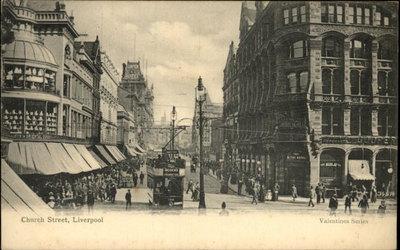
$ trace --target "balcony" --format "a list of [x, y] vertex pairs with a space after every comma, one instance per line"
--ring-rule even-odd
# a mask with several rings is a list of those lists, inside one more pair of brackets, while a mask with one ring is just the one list
[[[322, 101], [325, 102], [340, 103], [344, 101], [344, 99], [343, 95], [339, 94], [323, 94], [321, 95], [322, 97]], [[319, 94], [315, 94], [316, 97]]]
[[351, 102], [356, 103], [361, 103], [359, 104], [366, 103], [371, 103], [372, 101], [372, 100], [371, 96], [367, 95], [351, 95], [350, 98]]
[[371, 67], [371, 60], [367, 59], [359, 58], [350, 58], [350, 67], [355, 68], [359, 68], [364, 69], [362, 68], [367, 68]]
[[276, 94], [273, 99], [273, 100], [275, 103], [288, 102], [302, 101], [306, 101], [307, 95], [306, 97], [306, 93], [286, 93], [284, 94]]
[[330, 57], [322, 57], [321, 60], [321, 66], [324, 67], [341, 67], [343, 66], [343, 62], [342, 58]]
[[391, 70], [393, 66], [393, 61], [391, 60], [378, 59], [378, 69], [387, 70]]
[[378, 96], [378, 102], [384, 104], [397, 104], [397, 98], [394, 96]]

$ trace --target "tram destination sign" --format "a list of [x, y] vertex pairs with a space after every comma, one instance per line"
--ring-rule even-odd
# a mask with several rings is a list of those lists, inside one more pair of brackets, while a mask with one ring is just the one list
[[179, 168], [164, 168], [163, 171], [163, 175], [166, 176], [177, 176], [181, 175], [179, 173]]

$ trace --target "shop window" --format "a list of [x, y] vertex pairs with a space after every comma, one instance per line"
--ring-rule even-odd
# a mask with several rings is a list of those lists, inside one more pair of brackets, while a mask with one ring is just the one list
[[1, 122], [2, 120], [2, 128], [4, 128], [8, 130], [11, 134], [21, 134], [23, 133], [24, 123], [24, 100], [22, 99], [3, 99], [2, 97], [2, 104], [3, 108], [2, 117]]
[[342, 57], [343, 52], [343, 48], [342, 44], [338, 39], [331, 37], [324, 39], [323, 43], [322, 56], [325, 57]]

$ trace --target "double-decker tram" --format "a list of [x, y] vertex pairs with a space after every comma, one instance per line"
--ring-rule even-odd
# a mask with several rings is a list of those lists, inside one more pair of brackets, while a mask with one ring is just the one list
[[150, 204], [155, 207], [178, 207], [183, 208], [184, 179], [185, 175], [185, 161], [179, 157], [176, 157], [178, 154], [176, 149], [173, 154], [164, 153], [156, 158], [151, 159], [147, 169], [148, 182], [147, 184], [150, 189], [152, 189], [152, 196], [150, 196]]

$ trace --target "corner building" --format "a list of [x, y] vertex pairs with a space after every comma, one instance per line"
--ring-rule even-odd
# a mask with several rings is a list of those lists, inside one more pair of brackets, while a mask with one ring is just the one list
[[[237, 167], [249, 175], [254, 175], [259, 171], [264, 175], [266, 188], [271, 188], [275, 182], [279, 183], [282, 193], [290, 193], [292, 183], [296, 185], [300, 194], [306, 194], [309, 187], [323, 181], [329, 191], [337, 188], [342, 195], [349, 184], [370, 187], [375, 184], [378, 190], [386, 190], [395, 192], [397, 184], [397, 146], [398, 20], [398, 2], [365, 1], [349, 2], [341, 1], [312, 1], [270, 2], [266, 4], [257, 0], [254, 7], [244, 1], [242, 5], [240, 27], [240, 41], [234, 60], [228, 59], [226, 68], [235, 69], [225, 79], [225, 92], [238, 81], [236, 158]], [[235, 117], [235, 108], [230, 108], [231, 117]], [[234, 102], [235, 96], [229, 98]]]

